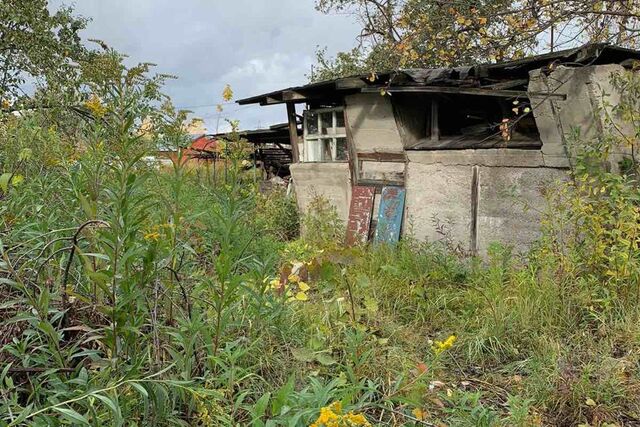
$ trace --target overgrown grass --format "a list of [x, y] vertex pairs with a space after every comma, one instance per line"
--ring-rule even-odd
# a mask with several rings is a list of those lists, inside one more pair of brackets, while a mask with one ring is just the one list
[[[157, 108], [158, 81], [145, 77], [146, 67], [128, 70], [118, 65], [116, 76], [92, 84], [93, 101], [85, 107], [90, 119], [70, 122], [54, 111], [36, 111], [0, 119], [0, 166], [5, 179], [0, 192], [0, 321], [0, 425], [215, 425], [299, 426], [327, 417], [357, 425], [620, 425], [637, 423], [640, 416], [640, 325], [638, 317], [638, 193], [635, 177], [589, 168], [591, 152], [586, 152], [576, 179], [549, 190], [551, 206], [539, 244], [525, 257], [514, 257], [507, 247], [491, 246], [485, 258], [468, 260], [440, 245], [405, 239], [396, 246], [343, 247], [344, 230], [333, 207], [320, 198], [299, 222], [294, 198], [283, 190], [261, 195], [243, 165], [247, 152], [240, 137], [231, 137], [223, 153], [229, 165], [227, 177], [214, 186], [204, 170], [186, 169], [179, 158], [170, 169], [158, 169], [144, 159], [158, 138], [179, 148], [186, 140], [181, 129], [185, 116], [166, 105]], [[150, 133], [142, 123], [150, 119], [155, 127]]]

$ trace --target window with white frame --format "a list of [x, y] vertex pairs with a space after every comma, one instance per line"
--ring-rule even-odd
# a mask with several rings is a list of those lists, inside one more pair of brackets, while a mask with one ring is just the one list
[[347, 143], [344, 113], [343, 109], [339, 108], [332, 108], [328, 109], [306, 110], [304, 113], [304, 162], [336, 162], [348, 160], [347, 149]]

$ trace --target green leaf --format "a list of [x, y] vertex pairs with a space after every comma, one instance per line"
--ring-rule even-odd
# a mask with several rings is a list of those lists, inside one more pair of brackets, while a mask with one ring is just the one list
[[280, 415], [283, 407], [287, 402], [291, 394], [293, 393], [295, 384], [295, 374], [290, 376], [286, 384], [283, 385], [278, 391], [275, 397], [272, 402], [272, 406], [271, 410], [273, 415]]
[[0, 176], [0, 188], [5, 194], [8, 190], [9, 184], [10, 178], [11, 180], [12, 174], [10, 173], [5, 173], [1, 175]]
[[254, 420], [262, 418], [265, 414], [269, 401], [271, 397], [271, 393], [267, 392], [255, 403], [253, 410], [253, 414]]
[[148, 393], [147, 391], [142, 385], [135, 382], [130, 383], [130, 385], [138, 391], [145, 399], [148, 398]]
[[8, 425], [12, 426], [15, 426], [20, 425], [23, 421], [27, 419], [27, 417], [31, 415], [33, 407], [33, 404], [30, 404], [24, 408], [19, 415], [15, 420], [13, 420], [11, 424]]
[[74, 410], [69, 408], [59, 407], [52, 407], [51, 409], [62, 414], [64, 418], [68, 419], [70, 421], [84, 425], [90, 426], [90, 424], [85, 417]]
[[333, 365], [337, 363], [331, 356], [331, 355], [325, 352], [320, 352], [315, 355], [315, 359], [321, 364], [325, 366], [329, 366]]
[[377, 313], [378, 311], [378, 304], [376, 299], [371, 297], [371, 296], [366, 295], [364, 299], [364, 305], [367, 310], [368, 311], [372, 313]]
[[292, 353], [295, 359], [304, 362], [311, 362], [315, 360], [315, 356], [312, 350], [305, 348], [294, 348], [293, 350], [292, 348]]
[[29, 148], [25, 148], [21, 150], [19, 154], [19, 161], [27, 160], [31, 159], [32, 155], [32, 150]]
[[119, 426], [123, 424], [123, 420], [120, 408], [118, 404], [112, 399], [105, 395], [97, 393], [92, 393], [91, 395], [103, 402], [112, 412], [114, 416], [115, 423]]

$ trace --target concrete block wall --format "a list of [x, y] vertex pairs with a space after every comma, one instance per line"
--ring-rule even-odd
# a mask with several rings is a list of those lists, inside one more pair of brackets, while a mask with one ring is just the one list
[[[545, 165], [552, 167], [570, 167], [575, 157], [575, 152], [572, 148], [577, 138], [585, 142], [592, 141], [604, 133], [606, 127], [615, 124], [624, 134], [633, 135], [633, 129], [615, 114], [611, 106], [619, 104], [620, 94], [611, 83], [611, 78], [614, 73], [629, 73], [620, 64], [609, 64], [583, 67], [573, 67], [559, 66], [548, 75], [540, 69], [530, 72], [529, 92], [564, 94], [568, 96], [565, 100], [543, 96], [530, 96], [533, 112], [543, 145], [541, 150]], [[613, 168], [624, 156], [625, 147], [620, 147], [621, 154], [611, 159]]]
[[407, 167], [405, 217], [403, 233], [409, 234], [420, 240], [437, 241], [443, 238], [438, 229], [437, 224], [444, 224], [451, 237], [463, 244], [465, 248], [469, 249], [471, 218], [471, 192], [472, 170], [470, 166], [435, 164], [425, 164], [418, 161], [409, 160]]
[[324, 197], [336, 207], [339, 217], [346, 223], [348, 219], [351, 195], [351, 185], [350, 172], [348, 163], [298, 163], [290, 165], [290, 170], [294, 182], [299, 211], [303, 213], [308, 211], [311, 202], [315, 196], [320, 196]]
[[[527, 150], [490, 149], [486, 150], [462, 150], [419, 152], [408, 152], [406, 181], [407, 195], [405, 226], [403, 232], [421, 240], [433, 242], [444, 239], [443, 232], [463, 249], [485, 254], [491, 242], [500, 242], [514, 247], [515, 251], [523, 251], [539, 237], [539, 225], [541, 213], [547, 207], [542, 190], [546, 185], [567, 177], [567, 170], [545, 167], [539, 152]], [[478, 167], [478, 194], [476, 212], [476, 235], [472, 237], [473, 209], [473, 168]]]
[[369, 153], [383, 152], [388, 153], [402, 153], [405, 149], [396, 123], [392, 105], [388, 97], [377, 94], [357, 94], [346, 97], [346, 109], [347, 123], [354, 146], [358, 152]]

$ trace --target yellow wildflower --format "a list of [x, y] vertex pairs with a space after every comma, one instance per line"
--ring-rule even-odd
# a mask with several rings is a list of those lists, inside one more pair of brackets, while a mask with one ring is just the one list
[[419, 408], [415, 408], [412, 412], [413, 416], [418, 420], [421, 421], [425, 420], [425, 415], [423, 410]]
[[21, 175], [14, 175], [11, 181], [11, 184], [15, 186], [19, 186], [23, 181], [24, 183], [24, 177]]
[[455, 335], [451, 335], [444, 341], [434, 341], [433, 349], [435, 353], [435, 354], [439, 354], [451, 348], [455, 342], [457, 338]]
[[291, 282], [296, 283], [300, 281], [300, 277], [299, 276], [295, 274], [292, 274], [288, 276], [288, 281]]
[[224, 101], [228, 102], [232, 100], [233, 98], [233, 90], [232, 90], [230, 85], [228, 84], [227, 84], [224, 89], [222, 94], [223, 96]]
[[279, 289], [281, 286], [280, 280], [278, 279], [274, 279], [269, 282], [271, 288], [274, 289]]
[[371, 427], [371, 424], [369, 423], [364, 415], [351, 412], [344, 414], [342, 412], [342, 407], [341, 402], [337, 401], [326, 407], [321, 408], [319, 417], [315, 422], [310, 425], [310, 427]]
[[309, 299], [305, 292], [298, 292], [295, 297], [296, 300], [301, 301], [306, 301]]
[[144, 235], [144, 239], [150, 241], [158, 241], [160, 238], [160, 233], [156, 232], [149, 232]]
[[11, 105], [10, 101], [6, 99], [2, 99], [1, 104], [2, 109], [8, 109], [12, 106]]
[[298, 284], [298, 288], [303, 292], [308, 292], [306, 291], [310, 290], [310, 286], [306, 283], [302, 281], [301, 280]]
[[84, 103], [85, 107], [91, 111], [94, 116], [98, 117], [102, 117], [106, 114], [107, 110], [102, 104], [100, 99], [96, 94], [92, 94], [88, 100]]
[[343, 421], [347, 421], [347, 425], [352, 426], [350, 425], [357, 426], [368, 426], [370, 425], [364, 416], [365, 415], [359, 414], [355, 414], [351, 412], [343, 416]]

